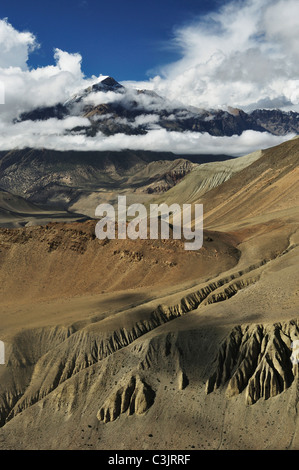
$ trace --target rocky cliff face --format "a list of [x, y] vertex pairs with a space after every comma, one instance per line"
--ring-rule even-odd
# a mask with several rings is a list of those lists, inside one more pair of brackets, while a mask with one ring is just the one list
[[130, 415], [134, 414], [143, 414], [151, 407], [154, 402], [155, 394], [154, 390], [143, 380], [141, 379], [139, 375], [135, 376], [134, 375], [125, 381], [124, 385], [119, 385], [116, 390], [112, 391], [111, 395], [107, 399], [102, 408], [98, 411], [97, 416], [98, 420], [106, 423], [110, 421], [113, 421], [118, 418], [121, 414], [126, 412]]
[[292, 383], [297, 375], [298, 366], [296, 359], [293, 355], [292, 344], [299, 339], [299, 328], [298, 319], [287, 323], [278, 323], [271, 325], [242, 325], [235, 327], [221, 345], [215, 363], [215, 370], [208, 380], [206, 386], [206, 392], [210, 393], [221, 386], [226, 386], [226, 397], [232, 397], [244, 391], [246, 404], [252, 405], [262, 398], [266, 400], [279, 394], [288, 388]]
[[[27, 201], [57, 209], [68, 209], [70, 204], [83, 194], [101, 190], [106, 191], [115, 191], [126, 190], [148, 193], [164, 192], [176, 184], [193, 169], [196, 165], [187, 160], [170, 153], [138, 152], [131, 151], [119, 152], [78, 152], [74, 151], [64, 152], [41, 149], [24, 149], [3, 153], [0, 157], [0, 188], [9, 192], [24, 197]], [[98, 204], [94, 203], [93, 211]]]
[[284, 135], [291, 132], [298, 133], [298, 113], [290, 111], [291, 112], [283, 112], [279, 110], [271, 110], [259, 109], [253, 111], [250, 116], [259, 125], [269, 132], [275, 135]]

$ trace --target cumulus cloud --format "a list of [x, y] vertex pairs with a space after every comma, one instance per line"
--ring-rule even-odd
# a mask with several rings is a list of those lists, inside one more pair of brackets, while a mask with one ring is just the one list
[[14, 29], [11, 24], [10, 25], [6, 19], [0, 21], [0, 41], [1, 45], [0, 64], [0, 68], [13, 67], [19, 67], [23, 70], [27, 69], [28, 54], [39, 46], [33, 34], [29, 32], [19, 32]]
[[226, 3], [218, 10], [196, 19], [191, 24], [175, 29], [172, 45], [181, 55], [181, 59], [161, 68], [159, 75], [149, 80], [148, 87], [171, 99], [179, 99], [184, 103], [206, 108], [232, 106], [248, 110], [256, 108], [260, 103], [269, 108], [299, 104], [299, 2], [295, 0], [247, 0], [241, 1], [233, 0]]
[[28, 32], [19, 32], [6, 20], [0, 20], [0, 39], [1, 43], [0, 64], [0, 102], [5, 103], [1, 105], [1, 120], [9, 121], [13, 119], [21, 113], [37, 107], [54, 105], [59, 102], [66, 100], [75, 92], [97, 81], [98, 77], [93, 76], [89, 79], [85, 78], [81, 68], [82, 57], [79, 53], [71, 54], [58, 48], [53, 51], [55, 65], [51, 65], [34, 69], [29, 69], [27, 65], [29, 54], [39, 46], [34, 35]]

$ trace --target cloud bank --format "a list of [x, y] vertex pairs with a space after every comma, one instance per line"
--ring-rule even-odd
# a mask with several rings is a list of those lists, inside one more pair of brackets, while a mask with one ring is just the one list
[[69, 117], [63, 120], [51, 119], [38, 122], [25, 121], [12, 126], [1, 124], [0, 129], [1, 138], [0, 145], [0, 150], [6, 150], [12, 147], [10, 142], [14, 142], [14, 147], [21, 148], [27, 147], [44, 148], [59, 150], [71, 150], [86, 151], [90, 150], [107, 151], [119, 151], [128, 149], [135, 150], [144, 150], [160, 152], [172, 152], [179, 155], [188, 154], [225, 154], [233, 156], [239, 156], [250, 153], [258, 149], [267, 148], [281, 143], [292, 138], [293, 134], [281, 137], [254, 131], [247, 130], [240, 136], [235, 135], [231, 137], [215, 137], [207, 133], [181, 132], [170, 132], [160, 128], [149, 130], [145, 135], [127, 135], [122, 133], [106, 136], [100, 132], [94, 137], [88, 137], [84, 134], [72, 134], [71, 129], [76, 126], [84, 127], [89, 125], [88, 119], [75, 117]]

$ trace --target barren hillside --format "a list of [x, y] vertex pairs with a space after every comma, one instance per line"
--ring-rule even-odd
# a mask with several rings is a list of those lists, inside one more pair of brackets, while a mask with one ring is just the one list
[[[1, 417], [0, 449], [298, 449], [298, 364], [292, 358], [292, 344], [299, 336], [298, 314], [299, 300], [298, 264], [299, 260], [299, 199], [298, 170], [299, 140], [295, 139], [275, 148], [266, 150], [237, 171], [232, 171], [229, 178], [203, 192], [197, 191], [203, 180], [198, 172], [198, 181], [193, 174], [190, 194], [199, 194], [194, 200], [204, 204], [204, 246], [197, 252], [185, 251], [181, 241], [120, 240], [100, 241], [94, 237], [94, 221], [67, 224], [53, 223], [42, 226], [0, 230], [1, 295], [0, 336], [6, 346], [6, 364], [1, 366], [0, 413]], [[183, 180], [165, 195], [165, 201], [172, 190], [181, 195], [180, 203], [184, 202]]]

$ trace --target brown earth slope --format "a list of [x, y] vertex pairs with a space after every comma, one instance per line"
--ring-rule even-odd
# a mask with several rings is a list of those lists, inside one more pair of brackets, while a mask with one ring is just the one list
[[0, 365], [1, 382], [0, 399], [0, 448], [8, 449], [298, 449], [298, 370], [293, 343], [299, 335], [298, 311], [299, 303], [298, 263], [299, 259], [299, 190], [297, 178], [299, 139], [262, 152], [261, 157], [217, 187], [205, 193], [197, 202], [203, 202], [205, 235], [203, 249], [194, 253], [183, 250], [181, 241], [119, 241], [101, 242], [93, 237], [93, 221], [81, 225], [48, 224], [47, 228], [38, 227], [1, 231], [1, 339], [5, 341], [6, 365]]
[[63, 210], [53, 210], [42, 208], [28, 201], [22, 197], [0, 189], [0, 227], [10, 227], [10, 228], [34, 225], [38, 224], [38, 225], [47, 223], [48, 220], [59, 221], [76, 221], [85, 220], [89, 218], [78, 213], [76, 215]]

